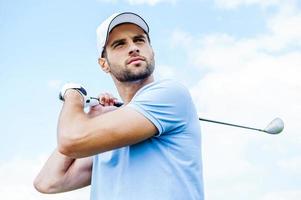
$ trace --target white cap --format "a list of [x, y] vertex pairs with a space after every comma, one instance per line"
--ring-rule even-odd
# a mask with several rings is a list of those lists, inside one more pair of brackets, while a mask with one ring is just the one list
[[109, 34], [112, 30], [112, 29], [118, 25], [125, 23], [131, 23], [136, 25], [143, 29], [148, 35], [149, 31], [149, 28], [147, 24], [143, 18], [136, 14], [131, 12], [125, 12], [121, 13], [116, 13], [112, 15], [99, 25], [96, 31], [97, 35], [97, 49], [100, 57], [102, 53], [106, 44]]

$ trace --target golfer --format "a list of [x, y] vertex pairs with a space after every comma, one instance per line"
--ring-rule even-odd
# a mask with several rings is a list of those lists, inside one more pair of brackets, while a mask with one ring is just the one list
[[91, 185], [91, 200], [204, 200], [203, 189], [201, 148], [201, 132], [196, 110], [189, 92], [185, 87], [176, 81], [168, 80], [155, 80], [153, 73], [155, 65], [154, 54], [150, 41], [148, 24], [139, 15], [129, 12], [125, 12], [112, 15], [97, 28], [97, 42], [99, 54], [98, 62], [102, 70], [111, 76], [113, 80], [124, 105], [118, 108], [112, 105], [117, 102], [115, 98], [108, 94], [104, 94], [99, 97], [101, 104], [93, 107], [87, 114], [83, 109], [84, 105], [82, 93], [76, 88], [69, 88], [62, 94], [64, 102], [58, 121], [57, 134], [58, 145], [39, 173], [34, 182], [35, 189], [43, 193], [57, 193], [69, 191]]

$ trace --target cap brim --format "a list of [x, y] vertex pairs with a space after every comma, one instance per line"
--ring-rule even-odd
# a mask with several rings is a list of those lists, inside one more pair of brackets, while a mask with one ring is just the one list
[[117, 26], [122, 24], [129, 23], [134, 24], [141, 28], [146, 34], [149, 34], [149, 27], [145, 20], [143, 18], [136, 14], [131, 12], [124, 12], [122, 13], [116, 13], [114, 14], [102, 23], [97, 29], [97, 45], [98, 53], [102, 55], [104, 49], [107, 43], [110, 32]]
[[136, 25], [140, 27], [147, 33], [149, 32], [149, 28], [147, 24], [144, 20], [143, 18], [142, 18], [138, 15], [134, 13], [128, 12], [124, 12], [126, 13], [122, 13], [113, 18], [110, 24], [109, 23], [108, 32], [109, 34], [112, 30], [112, 29], [121, 24], [127, 23], [131, 23]]

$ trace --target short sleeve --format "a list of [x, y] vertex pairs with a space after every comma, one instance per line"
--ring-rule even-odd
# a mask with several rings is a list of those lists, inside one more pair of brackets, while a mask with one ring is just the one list
[[189, 116], [189, 113], [187, 113], [190, 109], [192, 102], [189, 92], [184, 86], [177, 82], [169, 80], [164, 80], [166, 81], [155, 82], [145, 86], [138, 91], [132, 100], [128, 105], [130, 107], [142, 114], [154, 124], [158, 130], [158, 137], [162, 134], [166, 134], [177, 133], [177, 128], [180, 131], [183, 126], [184, 128], [187, 121], [187, 116]]

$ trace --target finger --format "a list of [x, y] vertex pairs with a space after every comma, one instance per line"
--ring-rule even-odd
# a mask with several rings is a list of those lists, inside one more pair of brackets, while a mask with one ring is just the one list
[[110, 101], [110, 95], [107, 93], [103, 93], [101, 96], [101, 102], [104, 106], [108, 106]]
[[99, 96], [99, 98], [100, 104], [105, 105], [107, 105], [108, 97], [107, 93], [101, 93]]
[[109, 104], [110, 106], [114, 106], [114, 103], [117, 102], [117, 98], [115, 98], [112, 94], [108, 94], [110, 95], [110, 100]]
[[103, 93], [99, 95], [99, 100], [102, 105], [107, 106], [113, 106], [116, 101], [117, 103], [117, 98], [116, 98], [110, 93]]
[[106, 95], [108, 102], [107, 101], [108, 105], [113, 106], [114, 104], [117, 100], [117, 98], [116, 98], [110, 93], [106, 93]]
[[105, 93], [105, 106], [109, 106], [110, 104], [110, 94], [109, 93]]
[[100, 104], [103, 105], [104, 105], [104, 100], [105, 96], [104, 98], [104, 93], [102, 93], [98, 96]]
[[108, 95], [110, 104], [113, 103], [113, 105], [116, 100], [117, 102], [117, 98], [116, 98], [110, 93], [105, 93]]

